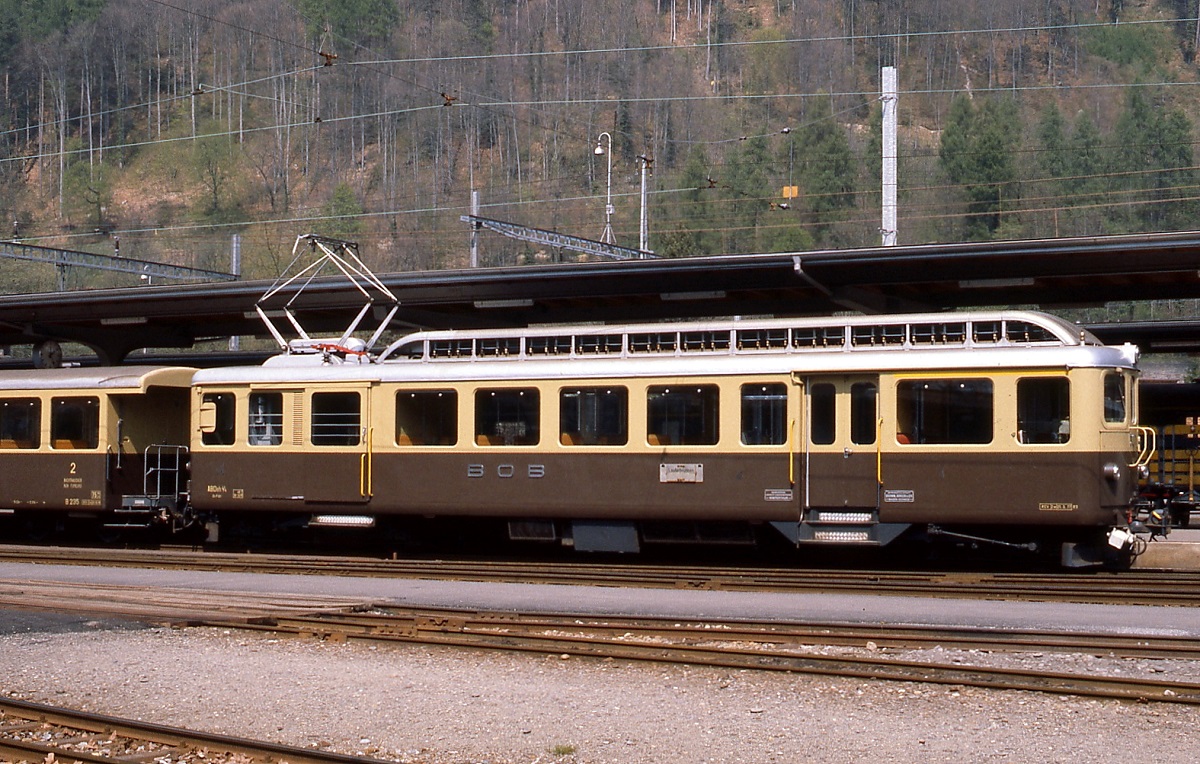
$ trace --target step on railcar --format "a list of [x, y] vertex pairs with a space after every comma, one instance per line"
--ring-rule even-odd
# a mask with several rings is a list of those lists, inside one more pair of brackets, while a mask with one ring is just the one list
[[795, 545], [883, 546], [905, 537], [929, 537], [1030, 548], [1061, 548], [1067, 564], [1095, 561], [1106, 552], [1129, 550], [1130, 505], [1153, 444], [1137, 420], [1137, 350], [1103, 345], [1085, 330], [1047, 314], [1012, 312], [539, 327], [515, 330], [421, 332], [406, 336], [375, 357], [360, 349], [305, 341], [260, 367], [202, 370], [192, 380], [192, 509], [213, 523], [231, 517], [293, 517], [310, 526], [370, 527], [392, 516], [503, 518], [512, 538], [560, 542], [582, 550], [632, 552], [652, 542], [749, 539], [758, 528], [774, 529]]

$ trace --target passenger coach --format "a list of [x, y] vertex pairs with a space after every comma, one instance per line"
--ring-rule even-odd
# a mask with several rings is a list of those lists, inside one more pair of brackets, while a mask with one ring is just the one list
[[130, 525], [143, 526], [178, 513], [180, 497], [186, 495], [189, 390], [194, 369], [171, 367], [24, 370], [0, 373], [0, 515], [21, 520], [27, 532], [36, 538], [59, 529], [70, 522], [110, 530]]
[[1105, 346], [1080, 327], [1031, 311], [904, 316], [545, 327], [519, 330], [415, 333], [373, 358], [358, 350], [311, 343], [257, 367], [197, 371], [192, 390], [192, 508], [214, 521], [233, 514], [299, 518], [308, 525], [372, 526], [395, 514], [504, 518], [512, 538], [558, 541], [586, 550], [633, 551], [656, 541], [747, 540], [758, 527], [772, 527], [797, 544], [884, 545], [903, 535], [935, 535], [1033, 547], [1062, 543], [1086, 558], [1124, 543], [1132, 496], [1150, 451], [1136, 420], [1136, 348]]

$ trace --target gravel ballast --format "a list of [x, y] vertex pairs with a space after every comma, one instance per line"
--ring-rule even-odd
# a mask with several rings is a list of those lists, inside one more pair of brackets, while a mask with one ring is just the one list
[[[79, 630], [35, 629], [0, 635], [0, 692], [12, 697], [184, 727], [423, 764], [538, 762], [952, 762], [973, 761], [1110, 762], [1123, 761], [1194, 762], [1200, 707], [1130, 702], [951, 686], [830, 678], [790, 674], [387, 644], [289, 639], [223, 629], [115, 629], [99, 622]], [[1142, 675], [1150, 672], [1180, 681], [1198, 681], [1195, 664], [1160, 661], [1103, 661], [1085, 656], [1028, 655], [1018, 659], [988, 653], [980, 662], [1026, 661], [1053, 668]]]

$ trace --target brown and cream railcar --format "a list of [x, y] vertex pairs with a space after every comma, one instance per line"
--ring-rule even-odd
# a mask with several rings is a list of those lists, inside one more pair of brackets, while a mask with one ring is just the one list
[[631, 551], [654, 539], [703, 538], [711, 530], [770, 524], [798, 543], [886, 544], [909, 529], [1021, 541], [1094, 541], [1127, 524], [1137, 473], [1147, 457], [1136, 420], [1136, 348], [1104, 346], [1078, 327], [1041, 313], [979, 312], [962, 314], [554, 327], [412, 334], [375, 358], [335, 351], [278, 357], [258, 368], [202, 370], [193, 378], [193, 506], [202, 513], [291, 512], [320, 524], [369, 525], [386, 514], [507, 518], [513, 537], [559, 539], [580, 549]]
[[[172, 511], [186, 481], [189, 392], [194, 369], [171, 367], [126, 367], [90, 369], [13, 370], [0, 374], [0, 513], [41, 533], [72, 519], [103, 526], [149, 525], [160, 510]], [[152, 506], [134, 497], [170, 497], [171, 506]], [[146, 478], [155, 482], [148, 492]]]

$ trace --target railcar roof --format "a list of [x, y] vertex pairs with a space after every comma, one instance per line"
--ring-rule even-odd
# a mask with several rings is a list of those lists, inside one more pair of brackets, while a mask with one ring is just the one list
[[166, 367], [116, 366], [107, 367], [13, 370], [0, 374], [0, 390], [6, 391], [21, 390], [69, 390], [73, 391], [102, 390], [135, 391], [143, 392], [152, 387], [188, 388], [196, 369], [189, 367]]
[[423, 331], [410, 334], [394, 342], [379, 357], [384, 361], [399, 348], [415, 340], [430, 339], [463, 339], [514, 338], [545, 335], [617, 334], [768, 329], [820, 329], [836, 327], [847, 328], [904, 325], [925, 325], [966, 324], [1013, 321], [1040, 327], [1064, 345], [1102, 345], [1101, 341], [1085, 328], [1054, 315], [1038, 311], [1012, 310], [983, 311], [789, 318], [743, 318], [690, 321], [619, 324], [558, 324], [502, 329], [486, 329]]
[[1138, 351], [1133, 346], [1107, 347], [1081, 328], [1048, 314], [1024, 311], [978, 311], [966, 313], [661, 323], [628, 325], [573, 325], [504, 330], [416, 332], [392, 344], [380, 363], [367, 363], [363, 356], [282, 355], [259, 368], [201, 370], [196, 377], [197, 383], [266, 383], [411, 381], [435, 382], [605, 378], [724, 376], [755, 374], [980, 371], [1085, 367], [1135, 368]]

